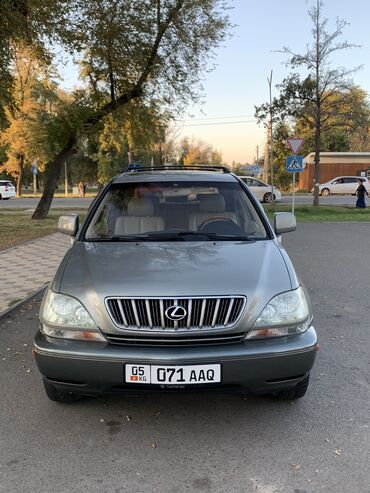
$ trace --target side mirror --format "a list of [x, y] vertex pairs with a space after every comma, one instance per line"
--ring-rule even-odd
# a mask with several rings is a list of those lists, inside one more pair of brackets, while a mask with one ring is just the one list
[[279, 235], [283, 233], [285, 233], [296, 230], [296, 219], [294, 214], [289, 212], [278, 212], [274, 214], [274, 229], [276, 234]]
[[68, 215], [60, 216], [58, 222], [58, 231], [63, 234], [69, 235], [74, 237], [77, 233], [79, 228], [79, 217], [76, 213], [72, 215]]

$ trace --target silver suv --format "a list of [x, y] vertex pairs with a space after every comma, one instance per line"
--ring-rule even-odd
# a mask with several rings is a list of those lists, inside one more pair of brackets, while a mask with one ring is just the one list
[[40, 312], [40, 325], [34, 341], [34, 352], [37, 364], [43, 376], [46, 393], [53, 401], [70, 402], [82, 396], [104, 393], [133, 393], [153, 391], [222, 390], [277, 394], [290, 399], [302, 397], [306, 391], [317, 348], [317, 336], [312, 324], [312, 315], [308, 296], [279, 240], [279, 234], [295, 230], [295, 217], [289, 213], [275, 213], [273, 229], [260, 205], [244, 183], [225, 168], [144, 169], [126, 172], [112, 180], [94, 201], [81, 228], [77, 216], [61, 216], [58, 230], [74, 237], [73, 245], [67, 253], [44, 297]]

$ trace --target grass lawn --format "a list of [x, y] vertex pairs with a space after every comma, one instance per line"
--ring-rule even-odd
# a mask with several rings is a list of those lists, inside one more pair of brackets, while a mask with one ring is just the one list
[[[370, 221], [370, 208], [362, 209], [356, 209], [355, 207], [345, 206], [320, 206], [315, 208], [310, 205], [300, 205], [295, 207], [295, 214], [298, 222], [329, 222], [362, 221]], [[267, 204], [264, 208], [269, 218], [272, 218], [274, 212], [291, 212], [291, 205], [277, 205], [273, 208]]]
[[[59, 216], [63, 214], [63, 211], [51, 212], [47, 218], [43, 220], [31, 220], [31, 214], [23, 211], [12, 212], [2, 210], [0, 213], [0, 251], [25, 242], [50, 234], [57, 232], [57, 224]], [[87, 211], [83, 211], [80, 215], [80, 220], [82, 220]]]

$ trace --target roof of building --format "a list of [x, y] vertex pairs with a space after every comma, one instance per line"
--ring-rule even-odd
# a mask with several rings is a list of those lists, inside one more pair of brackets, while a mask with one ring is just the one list
[[[320, 152], [320, 162], [329, 164], [331, 163], [335, 164], [352, 162], [350, 163], [361, 163], [363, 162], [370, 163], [370, 152]], [[312, 152], [303, 159], [306, 164], [312, 164], [314, 161], [315, 154], [316, 153]]]

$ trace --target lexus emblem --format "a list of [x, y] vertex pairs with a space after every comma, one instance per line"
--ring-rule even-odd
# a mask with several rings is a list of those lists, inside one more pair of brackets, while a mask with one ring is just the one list
[[166, 317], [170, 320], [174, 321], [178, 321], [182, 320], [187, 316], [187, 312], [185, 308], [181, 306], [175, 305], [168, 307], [165, 312]]

